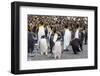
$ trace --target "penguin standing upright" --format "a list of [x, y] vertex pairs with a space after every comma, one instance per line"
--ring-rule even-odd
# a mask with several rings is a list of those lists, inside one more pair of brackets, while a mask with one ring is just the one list
[[68, 28], [68, 26], [65, 26], [65, 30], [64, 37], [64, 48], [62, 49], [67, 50], [68, 50], [68, 47], [70, 43], [71, 39], [71, 32]]
[[58, 36], [56, 42], [55, 40], [55, 44], [53, 48], [53, 54], [55, 59], [58, 58], [60, 59], [61, 58], [62, 50], [61, 42], [61, 38], [62, 37]]
[[[76, 53], [80, 52], [81, 45], [80, 34], [80, 29], [78, 24], [77, 27], [72, 40], [71, 39], [71, 43], [70, 43], [72, 47], [74, 54], [78, 54]], [[72, 35], [73, 35], [73, 34], [72, 33]]]
[[40, 44], [40, 49], [41, 55], [45, 54], [46, 56], [48, 53], [48, 49], [46, 37], [44, 34], [42, 37], [41, 35], [41, 38], [39, 42]]
[[32, 53], [34, 49], [34, 40], [32, 34], [32, 32], [28, 32], [28, 53]]
[[38, 45], [40, 46], [39, 42], [41, 38], [41, 37], [45, 35], [45, 30], [43, 25], [43, 21], [42, 23], [41, 21], [38, 29]]

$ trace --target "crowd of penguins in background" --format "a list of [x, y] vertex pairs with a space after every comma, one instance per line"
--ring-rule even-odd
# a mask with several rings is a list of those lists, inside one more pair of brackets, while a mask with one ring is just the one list
[[80, 52], [84, 50], [83, 48], [83, 44], [86, 45], [87, 45], [88, 26], [88, 17], [69, 16], [52, 16], [32, 15], [28, 15], [27, 20], [28, 18], [28, 53], [34, 53], [35, 46], [37, 43], [38, 47], [37, 51], [39, 51], [41, 55], [46, 55], [51, 54], [55, 57], [53, 58], [61, 58], [61, 56], [64, 52], [65, 51], [70, 51], [68, 47], [71, 46], [73, 51], [73, 54], [77, 55]]

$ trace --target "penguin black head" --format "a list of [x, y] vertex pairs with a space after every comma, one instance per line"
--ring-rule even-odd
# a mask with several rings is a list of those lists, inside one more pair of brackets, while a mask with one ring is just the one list
[[60, 41], [61, 39], [60, 35], [59, 37], [58, 35], [57, 41]]

